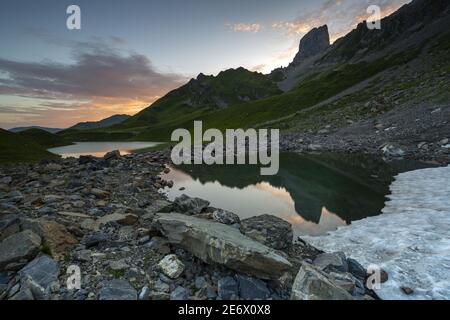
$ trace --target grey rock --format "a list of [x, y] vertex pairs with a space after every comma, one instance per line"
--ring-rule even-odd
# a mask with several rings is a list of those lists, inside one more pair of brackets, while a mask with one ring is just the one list
[[10, 300], [25, 301], [31, 300], [35, 300], [33, 294], [30, 289], [28, 285], [27, 286], [22, 288], [15, 294], [11, 297], [10, 296]]
[[121, 156], [120, 151], [116, 150], [109, 152], [104, 155], [103, 159], [107, 161], [113, 160], [120, 159]]
[[221, 223], [229, 225], [238, 224], [240, 223], [240, 217], [235, 214], [229, 211], [224, 210], [220, 209], [218, 209], [213, 212], [213, 220]]
[[280, 218], [270, 215], [261, 215], [242, 220], [240, 229], [243, 234], [254, 240], [262, 243], [276, 250], [287, 249], [292, 245], [293, 237], [293, 232], [291, 224]]
[[358, 279], [362, 281], [363, 281], [366, 279], [367, 275], [366, 269], [360, 264], [355, 260], [351, 258], [348, 258], [347, 261], [349, 272], [355, 276]]
[[98, 246], [98, 245], [108, 241], [108, 236], [104, 233], [94, 233], [96, 234], [89, 235], [85, 240], [85, 244], [87, 248]]
[[150, 205], [145, 208], [146, 212], [150, 214], [163, 213], [171, 212], [173, 205], [172, 203], [165, 200], [155, 200], [157, 201], [153, 201]]
[[199, 289], [206, 287], [207, 283], [207, 282], [204, 276], [197, 276], [195, 279], [195, 283], [194, 283], [196, 288]]
[[400, 158], [404, 156], [405, 155], [405, 151], [399, 146], [395, 144], [389, 143], [382, 147], [382, 152], [385, 156], [395, 158]]
[[345, 273], [349, 271], [348, 264], [345, 255], [341, 251], [337, 253], [324, 253], [319, 255], [314, 259], [313, 264], [317, 266], [322, 270], [326, 272], [330, 272], [334, 271], [341, 272]]
[[189, 295], [188, 291], [184, 287], [178, 286], [170, 295], [170, 300], [188, 300]]
[[271, 294], [265, 282], [259, 279], [254, 278], [243, 275], [238, 275], [237, 278], [239, 290], [239, 294], [241, 298], [249, 300], [256, 300], [256, 299], [260, 300], [269, 298]]
[[156, 219], [156, 225], [171, 243], [178, 245], [202, 260], [207, 263], [216, 263], [224, 265], [234, 270], [254, 276], [263, 279], [277, 279], [285, 272], [291, 269], [292, 266], [290, 262], [276, 251], [243, 235], [236, 229], [230, 226], [207, 220], [173, 213], [169, 214], [159, 215]]
[[0, 217], [0, 241], [1, 241], [10, 236], [20, 231], [20, 220], [18, 215], [16, 214], [6, 214], [1, 216]]
[[218, 284], [218, 296], [220, 300], [229, 300], [237, 298], [239, 295], [239, 289], [237, 281], [232, 277], [231, 278], [230, 276], [219, 279]]
[[146, 286], [144, 286], [139, 294], [139, 295], [138, 299], [141, 300], [149, 300], [150, 296], [150, 289]]
[[169, 293], [170, 289], [170, 287], [167, 283], [160, 279], [158, 279], [154, 285], [154, 290], [158, 292], [167, 293]]
[[9, 264], [12, 263], [18, 262], [21, 260], [29, 260], [35, 257], [39, 251], [41, 243], [41, 239], [38, 235], [33, 232], [29, 230], [27, 230], [14, 234], [7, 238], [3, 240], [0, 244], [0, 271]]
[[0, 184], [4, 184], [8, 185], [12, 182], [12, 178], [9, 176], [4, 177], [0, 178]]
[[174, 201], [174, 209], [179, 212], [190, 215], [194, 215], [199, 214], [211, 204], [207, 201], [199, 198], [192, 198], [184, 194], [179, 197], [177, 197]]
[[344, 289], [335, 283], [323, 272], [311, 265], [303, 263], [295, 279], [292, 287], [291, 300], [353, 300], [352, 296]]
[[3, 213], [8, 214], [19, 214], [20, 212], [20, 210], [15, 205], [8, 203], [0, 203], [0, 211]]
[[184, 269], [184, 265], [178, 258], [175, 254], [171, 254], [164, 257], [158, 264], [158, 265], [161, 269], [165, 275], [173, 279], [177, 278], [183, 273]]
[[137, 300], [137, 292], [131, 284], [125, 280], [115, 279], [113, 280], [104, 282], [102, 287], [99, 293], [99, 300]]
[[149, 299], [152, 300], [170, 300], [170, 294], [168, 293], [155, 291], [151, 291], [150, 294]]
[[92, 252], [91, 250], [83, 249], [85, 250], [76, 251], [74, 254], [74, 258], [76, 261], [85, 262], [90, 262], [92, 258]]
[[128, 269], [129, 267], [129, 265], [124, 261], [126, 260], [122, 259], [120, 260], [110, 261], [109, 264], [109, 268], [114, 271], [123, 271]]
[[21, 285], [21, 290], [28, 289], [36, 300], [46, 300], [50, 299], [52, 285], [57, 282], [60, 271], [58, 263], [47, 255], [43, 255], [35, 259], [23, 268], [19, 273]]

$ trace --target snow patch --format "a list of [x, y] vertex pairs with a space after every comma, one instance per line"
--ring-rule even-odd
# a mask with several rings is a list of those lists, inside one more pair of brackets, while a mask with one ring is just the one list
[[[350, 226], [341, 228], [324, 236], [318, 237], [307, 236], [303, 238], [319, 248], [328, 251], [342, 251], [367, 267], [372, 264], [378, 265], [388, 272], [390, 278], [377, 292], [382, 299], [450, 299], [450, 167], [417, 170], [400, 174], [396, 177], [390, 188], [391, 194], [381, 215], [354, 222]], [[413, 295], [406, 295], [400, 287], [408, 287], [414, 290]]]

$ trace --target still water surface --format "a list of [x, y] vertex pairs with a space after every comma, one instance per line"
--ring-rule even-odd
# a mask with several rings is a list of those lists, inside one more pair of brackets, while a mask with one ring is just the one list
[[380, 159], [369, 157], [333, 155], [301, 155], [288, 153], [280, 155], [280, 172], [274, 176], [260, 176], [258, 166], [243, 165], [237, 166], [230, 165], [216, 166], [197, 165], [173, 167], [170, 173], [162, 175], [163, 179], [174, 181], [174, 188], [163, 190], [171, 201], [182, 194], [205, 199], [211, 202], [211, 206], [225, 209], [236, 213], [242, 218], [263, 214], [270, 214], [278, 216], [292, 223], [296, 235], [320, 235], [364, 218], [381, 214], [394, 175], [400, 172], [411, 170], [421, 166], [416, 163], [402, 162], [387, 164]]
[[122, 155], [127, 154], [134, 150], [146, 148], [153, 147], [160, 143], [154, 142], [77, 142], [72, 145], [65, 146], [53, 148], [49, 149], [50, 152], [60, 155], [64, 158], [71, 157], [78, 157], [82, 155], [90, 155], [98, 157], [102, 157], [108, 152], [115, 150], [119, 150]]

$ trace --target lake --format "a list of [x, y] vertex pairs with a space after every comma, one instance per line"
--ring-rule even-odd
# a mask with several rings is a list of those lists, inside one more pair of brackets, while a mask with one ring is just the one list
[[74, 157], [78, 157], [82, 155], [91, 155], [97, 157], [102, 157], [108, 152], [116, 150], [119, 150], [122, 155], [129, 154], [131, 151], [146, 148], [157, 146], [160, 143], [156, 142], [77, 142], [72, 145], [65, 146], [53, 148], [49, 149], [48, 151], [62, 156], [63, 158]]
[[[325, 154], [315, 155], [301, 155], [293, 153], [282, 153], [280, 157], [280, 170], [276, 176], [260, 176], [260, 167], [253, 165], [188, 165], [172, 167], [170, 173], [161, 175], [164, 179], [174, 181], [174, 187], [162, 190], [171, 201], [183, 194], [193, 197], [198, 197], [210, 201], [212, 206], [234, 212], [244, 219], [255, 215], [268, 214], [275, 215], [290, 222], [293, 226], [296, 235], [305, 235], [318, 236], [367, 217], [380, 215], [385, 203], [393, 177], [399, 173], [426, 167], [426, 165], [410, 161], [398, 161], [389, 163], [372, 156]], [[102, 156], [109, 151], [118, 150], [123, 154], [127, 154], [134, 150], [157, 146], [158, 142], [79, 142], [72, 145], [49, 149], [49, 151], [65, 157], [78, 157], [82, 155]]]
[[417, 163], [402, 161], [388, 164], [380, 159], [366, 156], [322, 155], [301, 155], [289, 153], [280, 155], [280, 172], [274, 176], [260, 176], [258, 166], [244, 165], [223, 165], [219, 166], [195, 165], [172, 167], [170, 173], [161, 175], [166, 180], [173, 180], [174, 188], [167, 188], [163, 191], [171, 201], [183, 194], [193, 197], [203, 198], [211, 202], [211, 206], [225, 209], [233, 212], [244, 218], [262, 214], [272, 214], [289, 221], [293, 226], [296, 235], [310, 235], [317, 236], [349, 224], [354, 221], [381, 214], [389, 191], [389, 186], [396, 174], [425, 166]]

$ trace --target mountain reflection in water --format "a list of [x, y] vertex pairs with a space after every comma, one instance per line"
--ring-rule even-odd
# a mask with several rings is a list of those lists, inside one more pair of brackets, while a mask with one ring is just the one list
[[174, 181], [173, 188], [164, 190], [170, 200], [184, 194], [205, 199], [211, 202], [211, 206], [225, 209], [237, 213], [242, 219], [262, 214], [270, 214], [275, 215], [291, 223], [297, 235], [320, 235], [363, 218], [380, 214], [393, 176], [400, 171], [410, 170], [404, 163], [396, 166], [388, 165], [381, 160], [370, 157], [327, 155], [300, 155], [289, 153], [280, 155], [280, 172], [274, 176], [260, 176], [259, 166], [245, 165], [185, 165], [173, 168], [169, 174], [162, 175], [163, 179]]

